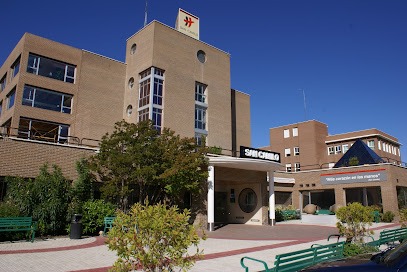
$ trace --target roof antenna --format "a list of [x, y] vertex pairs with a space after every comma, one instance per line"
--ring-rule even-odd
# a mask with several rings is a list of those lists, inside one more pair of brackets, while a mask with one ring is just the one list
[[147, 24], [147, 16], [148, 8], [147, 10], [148, 6], [148, 0], [146, 0], [145, 5], [145, 13], [144, 24], [144, 28]]

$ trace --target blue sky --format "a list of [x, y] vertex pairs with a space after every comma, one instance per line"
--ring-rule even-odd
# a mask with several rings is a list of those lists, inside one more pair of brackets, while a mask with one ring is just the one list
[[[330, 135], [372, 128], [376, 128], [397, 137], [402, 144], [402, 160], [407, 162], [407, 104], [407, 0], [254, 0], [248, 1], [226, 0], [148, 0], [148, 22], [154, 19], [174, 27], [178, 8], [182, 8], [200, 18], [200, 39], [231, 54], [232, 87], [251, 95], [252, 143], [254, 147], [269, 145], [269, 128], [313, 119], [327, 123]], [[84, 49], [119, 60], [124, 61], [126, 39], [143, 27], [145, 0], [121, 1], [80, 1], [58, 2], [46, 0], [29, 1], [23, 0], [2, 2], [0, 53], [1, 64], [24, 33], [28, 32], [79, 48]], [[306, 111], [304, 111], [303, 93], [300, 89], [304, 90], [306, 101]]]

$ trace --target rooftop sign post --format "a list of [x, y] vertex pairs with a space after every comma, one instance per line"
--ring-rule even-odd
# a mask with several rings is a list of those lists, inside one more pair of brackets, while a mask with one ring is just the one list
[[251, 148], [250, 147], [240, 146], [240, 156], [241, 158], [245, 158], [258, 159], [271, 161], [280, 163], [280, 155], [279, 153], [263, 150]]
[[185, 34], [198, 40], [199, 40], [199, 18], [181, 9], [179, 9], [178, 15], [177, 17], [176, 24], [175, 28], [179, 31]]

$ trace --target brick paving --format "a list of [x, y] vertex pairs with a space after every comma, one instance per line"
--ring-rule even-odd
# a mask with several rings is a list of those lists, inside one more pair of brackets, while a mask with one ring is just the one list
[[[227, 225], [207, 234], [208, 239], [200, 243], [199, 247], [204, 250], [205, 255], [203, 259], [197, 262], [191, 271], [244, 271], [240, 264], [240, 260], [244, 255], [264, 260], [272, 267], [275, 255], [283, 253], [310, 247], [314, 243], [324, 244], [333, 242], [327, 242], [327, 236], [338, 232], [334, 226], [308, 225], [295, 222], [291, 223], [283, 222], [273, 226]], [[31, 271], [48, 272], [69, 271], [98, 272], [107, 271], [113, 264], [117, 258], [115, 252], [109, 251], [105, 243], [106, 237], [86, 237], [82, 239], [71, 239], [66, 238], [44, 239], [37, 238], [34, 243], [28, 242], [8, 242], [0, 243], [0, 271], [9, 272]], [[377, 230], [375, 234], [376, 238], [381, 229], [399, 226], [395, 224], [388, 224], [380, 223], [374, 225], [372, 229]], [[262, 270], [261, 266], [254, 266], [255, 269]]]

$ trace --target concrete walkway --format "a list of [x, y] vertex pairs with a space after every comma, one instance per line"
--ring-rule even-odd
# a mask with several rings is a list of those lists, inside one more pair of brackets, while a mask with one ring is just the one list
[[[311, 225], [302, 223], [298, 220], [277, 223], [276, 226], [227, 225], [211, 233], [207, 233], [208, 239], [201, 242], [199, 247], [204, 250], [205, 255], [204, 259], [197, 262], [191, 271], [244, 271], [240, 264], [240, 260], [244, 255], [264, 260], [272, 267], [275, 255], [283, 253], [308, 248], [314, 243], [323, 244], [331, 243], [337, 240], [327, 242], [327, 236], [338, 232], [334, 226], [324, 225]], [[10, 272], [31, 271], [51, 272], [64, 271], [79, 271], [96, 272], [107, 271], [113, 264], [117, 258], [115, 252], [109, 251], [105, 243], [106, 237], [88, 237], [74, 240], [67, 238], [43, 239], [37, 238], [34, 243], [24, 241], [0, 243], [0, 271]], [[374, 231], [377, 238], [381, 229], [398, 227], [398, 224], [391, 224], [380, 223], [372, 225]], [[262, 266], [254, 265], [255, 269], [262, 270]]]

